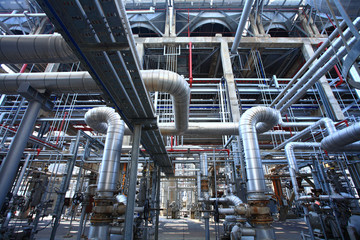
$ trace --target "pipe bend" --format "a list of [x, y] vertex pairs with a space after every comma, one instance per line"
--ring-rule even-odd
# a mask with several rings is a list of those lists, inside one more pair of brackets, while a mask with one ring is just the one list
[[85, 115], [85, 122], [93, 129], [101, 133], [106, 133], [106, 137], [103, 155], [100, 169], [99, 178], [97, 186], [97, 192], [99, 197], [106, 198], [112, 198], [115, 191], [116, 191], [118, 178], [120, 170], [120, 161], [122, 144], [124, 133], [124, 123], [114, 109], [107, 107], [99, 107], [89, 110]]
[[165, 70], [161, 70], [141, 70], [141, 75], [145, 85], [148, 91], [156, 91], [168, 93], [172, 95], [173, 99], [172, 98], [174, 108], [175, 122], [175, 126], [177, 134], [183, 134], [188, 128], [190, 96], [190, 89], [188, 84], [183, 77], [178, 74], [177, 73]]
[[107, 107], [97, 107], [99, 108], [94, 108], [88, 111], [85, 115], [85, 122], [94, 130], [100, 133], [106, 134], [109, 126], [114, 125], [120, 124], [124, 127], [119, 115], [116, 113], [114, 109]]
[[248, 196], [248, 200], [261, 200], [266, 199], [265, 193], [266, 191], [265, 179], [262, 165], [261, 160], [260, 151], [258, 142], [257, 133], [265, 132], [269, 130], [279, 122], [279, 115], [277, 110], [270, 108], [261, 106], [257, 106], [252, 108], [248, 110], [241, 116], [240, 120], [239, 133], [241, 136], [244, 147], [244, 151], [246, 164], [246, 171], [248, 180], [247, 185]]

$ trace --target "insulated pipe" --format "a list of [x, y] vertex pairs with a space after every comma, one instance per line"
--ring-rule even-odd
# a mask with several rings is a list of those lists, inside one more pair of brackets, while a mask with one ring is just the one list
[[226, 201], [230, 203], [231, 205], [236, 206], [237, 206], [243, 203], [241, 199], [238, 197], [234, 195], [230, 195], [225, 197]]
[[[293, 104], [301, 98], [306, 92], [311, 87], [335, 65], [338, 61], [338, 59], [341, 59], [348, 53], [345, 47], [343, 47], [337, 52], [336, 57], [331, 58], [324, 66], [317, 70], [315, 74], [313, 75], [312, 76], [310, 80], [308, 78], [303, 81], [298, 81], [299, 84], [296, 90], [296, 84], [294, 87], [294, 91], [290, 94], [292, 95], [288, 94], [282, 99], [282, 102], [285, 98], [286, 102], [284, 105], [280, 105], [280, 101], [276, 108], [279, 109], [280, 107], [280, 112], [284, 112], [285, 111]], [[355, 38], [353, 38], [348, 44], [350, 48], [351, 47], [355, 44]]]
[[237, 49], [240, 43], [243, 31], [244, 31], [245, 25], [249, 17], [254, 0], [246, 0], [245, 5], [244, 3], [244, 8], [242, 12], [240, 20], [238, 26], [235, 36], [234, 41], [232, 45], [231, 52], [232, 54], [236, 54], [237, 53]]
[[[278, 101], [285, 95], [286, 91], [288, 91], [295, 82], [305, 71], [314, 61], [317, 57], [319, 57], [321, 53], [325, 50], [332, 40], [336, 38], [337, 37], [339, 33], [339, 29], [337, 27], [326, 40], [316, 51], [310, 58], [301, 68], [295, 75], [282, 91], [273, 101], [270, 105], [270, 107], [273, 107], [276, 103]], [[342, 21], [340, 25], [341, 29], [345, 28], [346, 22]]]
[[85, 115], [85, 121], [91, 128], [100, 133], [106, 133], [106, 137], [99, 178], [97, 186], [97, 191], [100, 197], [111, 198], [116, 190], [116, 184], [118, 180], [120, 165], [121, 150], [124, 133], [124, 124], [119, 115], [115, 111], [114, 109], [106, 107], [100, 107], [98, 108], [94, 108], [88, 111]]
[[279, 150], [286, 146], [286, 144], [290, 143], [291, 142], [295, 142], [305, 136], [313, 130], [319, 127], [325, 127], [327, 131], [327, 134], [330, 135], [336, 132], [336, 128], [333, 121], [331, 119], [327, 118], [323, 118], [316, 122], [312, 125], [306, 128], [297, 134], [290, 138], [285, 141], [273, 149], [278, 150]]
[[60, 63], [66, 63], [77, 62], [78, 60], [76, 56], [67, 44], [60, 34], [53, 34], [49, 35], [0, 35], [0, 63], [18, 64], [21, 63], [47, 63], [51, 62]]
[[345, 151], [355, 150], [356, 151], [360, 151], [360, 143], [355, 143], [360, 140], [360, 122], [358, 122], [351, 126], [338, 131], [324, 138], [321, 142], [321, 148], [325, 149], [327, 151], [331, 152], [344, 150]]
[[[299, 80], [286, 94], [282, 93], [280, 93], [281, 96], [286, 95], [276, 104], [275, 109], [280, 109], [297, 91], [299, 89], [317, 72], [319, 68], [329, 61], [334, 61], [333, 62], [330, 68], [332, 68], [335, 64], [337, 60], [337, 58], [332, 56], [334, 56], [334, 52], [338, 51], [341, 46], [343, 46], [343, 42], [341, 38], [336, 40], [328, 50], [324, 52], [324, 53], [308, 70]], [[346, 40], [347, 40], [352, 36], [351, 31], [348, 29], [344, 32], [344, 36]], [[353, 22], [356, 27], [360, 27], [360, 18], [358, 18]], [[284, 93], [285, 91], [286, 87], [283, 91]], [[337, 56], [341, 59], [342, 57]], [[324, 75], [323, 73], [320, 77]]]
[[[88, 72], [63, 72], [61, 73], [44, 73], [0, 74], [0, 93], [5, 94], [15, 94], [21, 83], [26, 82], [36, 89], [45, 89], [54, 93], [98, 93], [102, 91], [99, 88]], [[184, 78], [177, 73], [165, 70], [141, 70], [140, 72], [145, 85], [148, 91], [157, 91], [169, 93], [173, 96], [173, 102], [175, 118], [175, 128], [173, 133], [178, 134], [183, 133], [188, 127], [190, 92], [190, 88]]]
[[312, 142], [291, 142], [285, 145], [285, 153], [288, 161], [289, 167], [289, 171], [292, 184], [296, 201], [299, 197], [299, 189], [296, 177], [296, 175], [299, 171], [296, 161], [295, 152], [294, 154], [294, 149], [303, 149], [320, 148], [321, 144], [320, 143]]
[[239, 134], [241, 134], [244, 146], [245, 159], [246, 163], [246, 171], [248, 180], [247, 184], [248, 200], [266, 200], [265, 191], [266, 191], [265, 180], [261, 159], [260, 152], [257, 135], [258, 129], [261, 131], [265, 131], [270, 129], [277, 124], [279, 120], [279, 115], [277, 110], [262, 106], [258, 106], [250, 109], [245, 112], [241, 117], [240, 121]]
[[188, 128], [190, 96], [190, 89], [188, 84], [183, 77], [178, 74], [177, 73], [165, 70], [142, 70], [141, 75], [145, 85], [148, 91], [154, 91], [165, 92], [171, 94], [173, 98], [173, 102], [175, 118], [175, 128], [177, 134], [182, 134]]

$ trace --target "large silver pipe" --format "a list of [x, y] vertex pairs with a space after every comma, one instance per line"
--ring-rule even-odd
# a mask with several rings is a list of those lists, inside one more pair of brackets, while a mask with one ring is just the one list
[[208, 177], [208, 165], [207, 154], [205, 153], [201, 154], [200, 155], [200, 167], [201, 173], [203, 177]]
[[[287, 94], [282, 100], [285, 99], [286, 103], [281, 106], [281, 105], [277, 106], [277, 110], [278, 109], [280, 108], [280, 112], [284, 112], [285, 111], [293, 104], [297, 101], [305, 94], [308, 89], [312, 87], [315, 83], [331, 69], [335, 66], [334, 65], [338, 62], [338, 59], [342, 59], [347, 53], [347, 51], [345, 47], [341, 47], [339, 51], [337, 52], [336, 57], [331, 58], [324, 66], [317, 70], [315, 74], [312, 76], [310, 80], [309, 79], [305, 79], [305, 80], [300, 82], [300, 81], [297, 83], [302, 83], [297, 87], [301, 87], [296, 89], [295, 90], [295, 94], [293, 93], [290, 95]], [[351, 47], [355, 44], [356, 40], [355, 38], [352, 38], [348, 44], [350, 48]]]
[[246, 0], [245, 5], [244, 3], [244, 8], [242, 12], [240, 20], [238, 26], [235, 36], [234, 41], [232, 45], [231, 52], [232, 54], [236, 54], [237, 53], [237, 49], [240, 43], [241, 39], [245, 26], [246, 23], [249, 17], [254, 0]]
[[336, 132], [336, 128], [333, 121], [331, 119], [327, 118], [323, 118], [316, 122], [312, 125], [304, 129], [303, 130], [292, 137], [288, 139], [273, 149], [278, 150], [279, 150], [285, 147], [288, 143], [297, 141], [301, 139], [308, 134], [313, 130], [319, 127], [325, 127], [327, 131], [327, 134], [330, 135]]
[[[100, 93], [101, 91], [88, 72], [63, 72], [59, 73], [28, 73], [0, 74], [0, 93], [5, 94], [15, 94], [21, 83], [26, 82], [36, 89], [45, 89], [54, 93]], [[154, 91], [165, 92], [171, 94], [173, 98], [173, 102], [175, 118], [175, 128], [171, 129], [174, 134], [182, 134], [188, 127], [189, 112], [190, 96], [190, 88], [184, 78], [177, 73], [165, 70], [141, 70], [141, 76], [148, 91]]]
[[[273, 101], [270, 105], [270, 107], [272, 107], [285, 95], [286, 91], [288, 91], [295, 82], [315, 60], [319, 57], [321, 53], [325, 50], [332, 40], [333, 40], [337, 37], [339, 33], [339, 29], [337, 27], [326, 40], [316, 51], [310, 58], [301, 68], [295, 75], [282, 91]], [[345, 21], [342, 21], [340, 25], [342, 29], [345, 27], [346, 23]]]
[[[330, 69], [336, 62], [337, 58], [333, 57], [334, 53], [338, 51], [343, 44], [341, 37], [333, 43], [331, 47], [329, 47], [327, 51], [325, 51], [323, 55], [317, 60], [299, 80], [286, 94], [282, 93], [279, 94], [285, 96], [276, 104], [275, 109], [281, 109], [284, 104], [288, 102], [288, 101], [298, 90], [302, 88], [304, 84], [308, 82], [310, 78], [314, 78], [313, 75], [325, 64], [330, 60], [333, 63], [328, 64]], [[352, 36], [351, 32], [348, 28], [344, 33], [345, 40], [347, 40]], [[360, 27], [360, 18], [357, 18], [354, 22], [355, 27]], [[322, 76], [325, 74], [321, 74], [315, 82]], [[347, 54], [343, 50], [342, 55]], [[326, 69], [324, 65], [322, 69]], [[288, 89], [284, 89], [283, 92], [284, 92]], [[337, 56], [341, 59], [343, 57]], [[327, 69], [326, 73], [329, 69]]]
[[240, 121], [239, 134], [241, 134], [242, 140], [244, 145], [244, 149], [246, 165], [246, 171], [248, 180], [247, 184], [248, 200], [264, 200], [266, 188], [264, 174], [262, 165], [261, 160], [260, 152], [257, 135], [257, 129], [264, 131], [270, 129], [277, 124], [279, 120], [279, 116], [278, 112], [274, 109], [261, 106], [257, 106], [259, 107], [254, 107], [246, 111], [241, 117]]
[[291, 142], [285, 145], [285, 153], [288, 161], [289, 167], [289, 171], [292, 184], [296, 200], [299, 198], [299, 189], [296, 177], [296, 175], [299, 171], [296, 161], [296, 159], [294, 151], [296, 149], [305, 149], [320, 148], [321, 144], [316, 142]]
[[188, 84], [183, 77], [178, 74], [177, 73], [165, 70], [142, 70], [141, 75], [145, 85], [148, 91], [154, 91], [165, 92], [171, 94], [173, 98], [173, 103], [175, 118], [175, 128], [176, 134], [181, 134], [188, 129], [188, 125], [189, 115], [190, 93], [190, 89]]
[[67, 44], [60, 34], [53, 34], [49, 35], [0, 35], [0, 63], [9, 63], [13, 64], [24, 63], [47, 63], [51, 62], [58, 63], [64, 63], [77, 62], [78, 60], [76, 56]]
[[357, 141], [360, 141], [360, 122], [357, 122], [351, 126], [338, 131], [324, 138], [321, 142], [321, 147], [327, 151], [331, 152], [344, 151], [360, 151], [360, 143]]
[[116, 182], [117, 184], [120, 168], [120, 164], [121, 150], [124, 133], [124, 124], [119, 115], [115, 111], [114, 109], [106, 107], [100, 107], [89, 110], [85, 115], [85, 121], [92, 129], [101, 133], [106, 133], [106, 137], [99, 178], [97, 186], [97, 190], [99, 197], [111, 198], [116, 190]]

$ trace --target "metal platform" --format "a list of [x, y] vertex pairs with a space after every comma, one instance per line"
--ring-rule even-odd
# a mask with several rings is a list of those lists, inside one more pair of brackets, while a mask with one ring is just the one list
[[77, 56], [82, 64], [101, 88], [104, 94], [104, 98], [108, 101], [108, 105], [113, 106], [130, 129], [133, 130], [134, 124], [143, 124], [143, 129], [141, 139], [141, 143], [156, 164], [161, 167], [163, 172], [167, 175], [173, 175], [173, 170], [172, 164], [169, 158], [160, 132], [158, 128], [153, 106], [143, 82], [139, 73], [140, 66], [136, 52], [135, 45], [131, 43], [128, 33], [132, 34], [130, 28], [129, 30], [120, 15], [120, 9], [116, 1], [88, 1], [82, 0], [78, 1], [72, 0], [63, 1], [49, 0], [39, 0], [37, 1], [55, 26], [57, 31], [62, 35]]

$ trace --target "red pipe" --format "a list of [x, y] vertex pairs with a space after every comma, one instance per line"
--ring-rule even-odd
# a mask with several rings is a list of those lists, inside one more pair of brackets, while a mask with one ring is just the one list
[[[189, 45], [189, 77], [190, 89], [192, 86], [193, 81], [192, 66], [192, 43], [190, 40]], [[190, 39], [190, 23], [189, 25], [190, 20], [189, 13], [189, 8], [188, 10], [188, 36]]]
[[64, 115], [61, 125], [59, 131], [59, 133], [56, 140], [56, 145], [58, 145], [58, 143], [62, 129], [65, 121], [66, 115], [67, 117], [67, 112], [65, 112]]
[[173, 136], [171, 136], [171, 151], [173, 148]]
[[20, 73], [24, 73], [28, 65], [29, 64], [23, 64], [22, 68], [20, 69]]
[[[57, 146], [54, 145], [44, 141], [33, 136], [30, 136], [29, 138], [42, 143], [56, 149], [58, 149]], [[17, 131], [17, 129], [11, 128], [7, 126], [3, 125], [5, 124], [0, 124], [0, 126], [1, 126], [8, 129], [9, 130], [14, 132], [15, 134]]]

